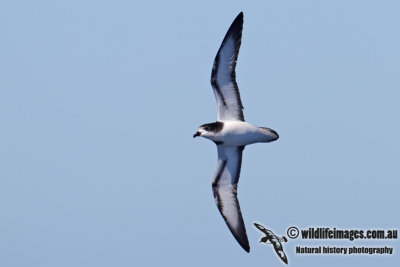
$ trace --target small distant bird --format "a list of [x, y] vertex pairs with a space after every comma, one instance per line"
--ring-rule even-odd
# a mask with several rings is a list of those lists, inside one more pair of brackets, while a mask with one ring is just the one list
[[249, 252], [250, 248], [242, 215], [237, 197], [237, 187], [240, 174], [242, 158], [242, 153], [246, 145], [257, 143], [265, 143], [277, 140], [279, 136], [277, 132], [269, 128], [263, 127], [259, 127], [244, 121], [243, 108], [238, 87], [236, 80], [235, 68], [241, 43], [243, 24], [243, 13], [241, 12], [233, 22], [225, 36], [217, 54], [212, 69], [211, 82], [216, 100], [218, 109], [218, 114], [216, 122], [201, 125], [193, 136], [194, 137], [200, 136], [211, 140], [217, 145], [218, 155], [217, 165], [212, 184], [213, 193], [218, 208], [232, 234], [245, 251]]
[[283, 250], [283, 246], [282, 246], [281, 242], [287, 242], [287, 238], [284, 236], [279, 238], [279, 237], [274, 234], [271, 230], [267, 229], [261, 225], [257, 223], [254, 223], [257, 229], [258, 229], [263, 232], [266, 236], [262, 237], [260, 241], [260, 242], [267, 243], [268, 241], [273, 245], [276, 252], [281, 259], [281, 260], [287, 264], [288, 264], [288, 261], [286, 256]]

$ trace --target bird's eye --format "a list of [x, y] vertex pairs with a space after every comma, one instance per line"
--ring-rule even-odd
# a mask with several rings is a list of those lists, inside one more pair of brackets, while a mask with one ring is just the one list
[[207, 132], [209, 129], [208, 125], [207, 127], [204, 128]]

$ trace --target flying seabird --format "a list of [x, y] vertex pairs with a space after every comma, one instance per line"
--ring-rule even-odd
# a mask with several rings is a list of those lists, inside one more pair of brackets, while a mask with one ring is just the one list
[[258, 230], [262, 231], [265, 235], [265, 236], [261, 238], [260, 242], [267, 243], [268, 241], [273, 245], [276, 252], [280, 259], [288, 265], [288, 261], [286, 255], [283, 250], [283, 246], [282, 246], [281, 242], [287, 242], [287, 238], [284, 236], [280, 238], [274, 234], [271, 230], [267, 229], [261, 225], [257, 223], [254, 223], [254, 224]]
[[237, 197], [237, 187], [240, 174], [242, 159], [242, 153], [246, 145], [257, 143], [262, 143], [271, 142], [277, 140], [279, 136], [277, 132], [269, 128], [263, 127], [259, 127], [244, 121], [243, 108], [237, 83], [235, 69], [241, 42], [243, 23], [243, 13], [241, 12], [233, 22], [225, 36], [215, 58], [212, 70], [211, 81], [218, 108], [218, 114], [216, 122], [201, 125], [193, 136], [194, 137], [200, 136], [211, 140], [217, 145], [218, 155], [217, 165], [212, 184], [215, 201], [220, 212], [231, 232], [241, 246], [245, 251], [249, 252], [250, 248], [242, 215]]

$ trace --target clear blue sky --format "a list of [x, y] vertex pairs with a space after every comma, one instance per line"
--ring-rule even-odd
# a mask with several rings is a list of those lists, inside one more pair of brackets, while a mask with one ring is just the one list
[[[255, 220], [283, 235], [289, 227], [327, 226], [348, 229], [399, 229], [400, 145], [400, 21], [398, 1], [262, 1], [245, 5], [239, 1], [166, 1], [160, 2], [104, 1], [2, 1], [0, 8], [0, 267], [137, 266], [283, 266], [271, 247], [257, 244], [261, 234], [251, 225]], [[237, 79], [245, 108], [245, 118], [250, 122], [275, 129], [281, 136], [275, 143], [250, 146], [244, 151], [239, 197], [251, 247], [250, 255], [244, 252], [231, 235], [215, 205], [211, 189], [211, 182], [216, 164], [216, 147], [211, 141], [191, 138], [198, 125], [216, 120], [216, 105], [209, 81], [213, 59], [230, 24], [241, 10], [245, 17], [242, 45], [237, 66]], [[304, 241], [296, 239], [283, 244], [291, 266], [400, 266], [400, 241]], [[394, 256], [300, 256], [295, 254], [295, 246], [325, 245], [389, 246], [395, 248]]]

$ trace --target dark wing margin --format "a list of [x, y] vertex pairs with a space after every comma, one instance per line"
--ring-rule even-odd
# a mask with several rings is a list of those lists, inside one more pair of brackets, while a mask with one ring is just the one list
[[243, 107], [236, 79], [235, 69], [241, 43], [243, 24], [243, 13], [241, 12], [233, 22], [225, 36], [216, 56], [214, 61], [211, 78], [211, 82], [217, 102], [218, 110], [218, 121], [229, 120], [235, 120], [244, 121]]
[[237, 186], [239, 179], [241, 167], [243, 147], [235, 147], [220, 145], [218, 145], [218, 158], [217, 167], [212, 185], [213, 192], [216, 204], [229, 229], [237, 241], [245, 251], [249, 252], [250, 248], [242, 215], [237, 197]]

